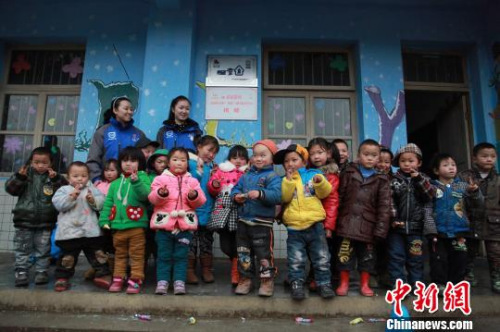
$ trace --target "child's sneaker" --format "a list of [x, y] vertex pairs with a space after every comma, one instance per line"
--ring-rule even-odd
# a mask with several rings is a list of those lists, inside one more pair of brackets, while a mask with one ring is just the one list
[[18, 287], [24, 287], [29, 285], [28, 273], [24, 271], [17, 271], [19, 272], [15, 272], [15, 286]]
[[104, 275], [106, 276], [96, 277], [95, 277], [93, 281], [96, 286], [100, 288], [107, 289], [109, 289], [111, 285], [111, 281], [112, 281], [111, 275]]
[[124, 281], [124, 279], [120, 277], [114, 277], [112, 281], [112, 283], [109, 289], [109, 292], [121, 292], [123, 287]]
[[65, 291], [69, 289], [69, 284], [68, 279], [64, 278], [60, 278], [58, 279], [57, 279], [54, 285], [54, 289], [56, 292], [60, 292]]
[[47, 272], [45, 271], [37, 271], [35, 275], [35, 284], [38, 285], [47, 284], [49, 280], [49, 277]]
[[291, 283], [291, 296], [293, 300], [301, 300], [305, 299], [305, 292], [303, 282], [299, 280], [296, 280]]
[[158, 280], [157, 286], [155, 292], [155, 294], [160, 295], [166, 295], [168, 290], [169, 283], [168, 282], [164, 280], [160, 280], [159, 282]]
[[334, 297], [335, 295], [335, 294], [330, 283], [325, 285], [321, 285], [317, 287], [317, 290], [320, 296], [325, 299], [329, 299]]
[[182, 295], [186, 294], [185, 286], [185, 282], [180, 280], [178, 280], [174, 282], [174, 295]]
[[128, 282], [128, 286], [126, 292], [128, 294], [136, 294], [140, 293], [142, 286], [142, 280], [134, 279], [129, 279]]

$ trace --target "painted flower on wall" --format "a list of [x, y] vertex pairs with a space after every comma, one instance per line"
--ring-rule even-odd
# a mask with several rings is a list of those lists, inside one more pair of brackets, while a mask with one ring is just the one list
[[284, 140], [278, 144], [277, 145], [278, 150], [286, 149], [288, 146], [292, 144], [292, 140], [290, 139], [286, 140]]
[[8, 137], [5, 139], [4, 146], [5, 152], [12, 154], [14, 154], [18, 151], [21, 151], [22, 142], [21, 141], [18, 137]]
[[80, 57], [76, 57], [74, 58], [73, 58], [70, 64], [67, 64], [62, 67], [62, 71], [65, 73], [69, 73], [70, 78], [75, 78], [80, 74], [83, 72], [83, 67], [81, 66], [82, 60]]
[[24, 54], [19, 54], [17, 57], [15, 62], [13, 62], [12, 67], [14, 70], [15, 74], [19, 74], [23, 71], [27, 71], [31, 69], [31, 64], [25, 59], [26, 55]]

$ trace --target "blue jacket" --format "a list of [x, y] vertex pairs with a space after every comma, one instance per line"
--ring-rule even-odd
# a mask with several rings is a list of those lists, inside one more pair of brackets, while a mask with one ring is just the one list
[[214, 165], [213, 163], [207, 164], [205, 162], [203, 169], [203, 174], [198, 173], [197, 168], [197, 162], [198, 158], [195, 154], [190, 154], [189, 167], [189, 171], [193, 177], [195, 177], [200, 183], [201, 188], [206, 196], [206, 202], [200, 207], [196, 209], [196, 214], [198, 218], [198, 224], [201, 226], [206, 226], [206, 225], [210, 219], [214, 204], [214, 199], [210, 194], [208, 190], [208, 184]]
[[231, 197], [234, 199], [235, 194], [245, 194], [252, 190], [257, 190], [261, 192], [261, 198], [253, 200], [246, 200], [243, 205], [239, 205], [238, 212], [239, 219], [241, 219], [258, 224], [270, 224], [271, 226], [275, 216], [275, 206], [281, 204], [281, 185], [282, 179], [273, 171], [273, 164], [261, 169], [252, 166], [248, 172], [241, 177], [236, 185], [231, 192]]
[[467, 190], [468, 183], [456, 178], [451, 184], [446, 185], [436, 180], [430, 181], [436, 188], [436, 195], [431, 204], [426, 206], [426, 214], [432, 213], [432, 218], [428, 218], [433, 221], [434, 225], [430, 222], [430, 226], [426, 220], [425, 235], [439, 235], [443, 237], [450, 238], [465, 236], [470, 232], [469, 221], [467, 215], [469, 209], [477, 205], [482, 203], [482, 196], [479, 190], [473, 193], [468, 193]]
[[115, 119], [111, 117], [110, 122], [98, 128], [94, 134], [87, 158], [87, 164], [90, 170], [90, 179], [94, 182], [100, 179], [102, 172], [102, 168], [105, 162], [110, 159], [117, 159], [121, 150], [130, 146], [135, 146], [139, 139], [145, 135], [142, 131], [134, 126], [134, 120], [132, 120], [125, 126], [123, 126]]
[[174, 147], [183, 147], [194, 152], [196, 151], [196, 147], [194, 141], [203, 134], [197, 122], [191, 119], [188, 119], [185, 124], [181, 126], [172, 121], [167, 120], [163, 122], [164, 126], [160, 128], [158, 132], [156, 141], [160, 143], [160, 149], [165, 149], [170, 150]]

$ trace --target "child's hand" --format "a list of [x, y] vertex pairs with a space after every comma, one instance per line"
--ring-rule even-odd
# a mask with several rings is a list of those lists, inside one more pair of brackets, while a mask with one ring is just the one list
[[333, 234], [331, 233], [333, 233], [332, 230], [327, 229], [325, 230], [326, 238], [331, 238]]
[[216, 180], [213, 180], [212, 182], [212, 186], [215, 188], [219, 188], [220, 186], [220, 181]]
[[74, 185], [74, 189], [72, 193], [71, 192], [69, 196], [74, 200], [76, 200], [80, 193], [80, 188], [81, 188], [79, 184], [75, 184], [77, 185]]
[[132, 182], [136, 182], [138, 179], [137, 170], [133, 170], [132, 175], [131, 173], [130, 178]]
[[291, 181], [293, 176], [294, 170], [291, 168], [290, 168], [286, 170], [286, 179], [290, 181]]
[[466, 190], [469, 192], [476, 192], [479, 188], [478, 184], [470, 177], [468, 180], [468, 185]]
[[320, 183], [322, 181], [322, 177], [321, 176], [317, 174], [317, 176], [316, 174], [313, 178], [314, 183]]
[[410, 173], [411, 178], [414, 178], [418, 176], [419, 174], [418, 170], [414, 169], [412, 169], [411, 168]]
[[27, 175], [28, 167], [29, 166], [24, 165], [19, 169], [18, 174], [25, 176]]
[[198, 192], [196, 190], [192, 189], [190, 189], [188, 193], [188, 199], [193, 200], [197, 198], [198, 194]]
[[166, 185], [164, 186], [159, 188], [158, 191], [158, 195], [162, 197], [167, 197], [169, 194], [169, 192]]
[[94, 196], [93, 196], [91, 191], [89, 189], [88, 192], [86, 196], [86, 199], [89, 204], [94, 205], [95, 205], [95, 201]]
[[49, 176], [49, 178], [53, 179], [54, 178], [57, 176], [57, 172], [55, 172], [52, 168], [48, 168]]
[[105, 224], [102, 228], [106, 230], [110, 230], [110, 226], [107, 224]]
[[246, 201], [247, 195], [241, 194], [236, 194], [234, 197], [235, 202], [239, 203], [237, 204], [242, 204]]
[[248, 192], [248, 198], [251, 199], [258, 199], [260, 196], [260, 192], [257, 190], [252, 190]]

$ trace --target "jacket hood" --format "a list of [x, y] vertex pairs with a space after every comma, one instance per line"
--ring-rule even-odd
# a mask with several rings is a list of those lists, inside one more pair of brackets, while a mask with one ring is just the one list
[[324, 174], [338, 174], [339, 172], [339, 167], [335, 162], [331, 162], [319, 168]]
[[165, 120], [163, 123], [167, 129], [175, 129], [181, 131], [182, 131], [195, 128], [195, 129], [199, 128], [199, 124], [195, 121], [190, 118], [188, 118], [184, 124], [180, 125], [176, 123], [175, 124], [175, 120]]
[[[221, 171], [226, 172], [230, 172], [236, 169], [236, 166], [229, 161], [225, 161], [218, 166]], [[248, 169], [248, 164], [247, 164], [238, 168], [239, 171], [244, 172]]]
[[129, 122], [124, 126], [114, 118], [113, 117], [110, 119], [110, 123], [111, 125], [119, 130], [126, 130], [132, 127], [133, 127], [134, 123], [134, 119], [130, 119], [132, 120]]

